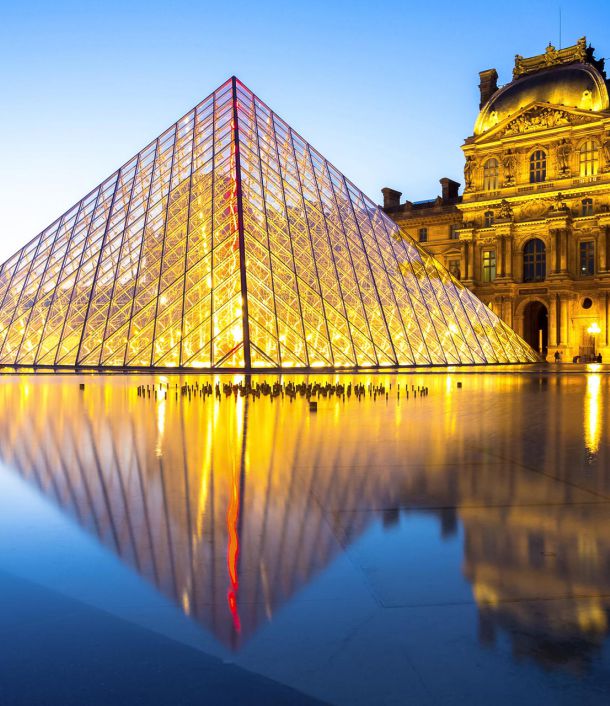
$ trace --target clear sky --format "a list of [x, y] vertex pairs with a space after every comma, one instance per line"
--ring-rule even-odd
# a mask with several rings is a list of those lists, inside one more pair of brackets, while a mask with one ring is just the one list
[[416, 2], [343, 0], [194, 2], [107, 0], [103, 2], [54, 0], [0, 1], [0, 261], [11, 254], [234, 73], [374, 200], [381, 201], [381, 187], [395, 187], [411, 200], [435, 197], [439, 192], [438, 178], [448, 176], [463, 182], [461, 143], [471, 133], [478, 108], [478, 70], [497, 67], [501, 83], [509, 82], [515, 53], [527, 56], [542, 52], [549, 40], [559, 47], [559, 9], [562, 5], [562, 46], [567, 46], [584, 34], [601, 57], [610, 56], [610, 1], [513, 0], [509, 2]]

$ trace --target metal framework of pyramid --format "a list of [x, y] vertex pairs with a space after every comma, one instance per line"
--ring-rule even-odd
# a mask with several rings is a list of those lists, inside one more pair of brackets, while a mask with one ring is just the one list
[[538, 359], [532, 349], [396, 225], [382, 211], [233, 76], [0, 267], [0, 365], [66, 367], [249, 369], [262, 368], [326, 368], [530, 362]]

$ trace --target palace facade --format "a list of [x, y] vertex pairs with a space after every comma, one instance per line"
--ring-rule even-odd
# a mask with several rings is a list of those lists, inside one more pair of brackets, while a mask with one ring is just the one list
[[499, 87], [496, 69], [480, 71], [480, 106], [473, 133], [462, 146], [465, 158], [463, 195], [458, 195], [459, 182], [441, 178], [442, 193], [436, 200], [400, 203], [401, 192], [384, 188], [384, 209], [406, 233], [415, 238], [511, 327], [550, 361], [558, 351], [563, 361], [589, 360], [598, 355], [610, 361], [609, 330], [610, 262], [610, 103], [603, 59], [595, 59], [593, 48], [582, 38], [573, 46], [558, 50], [550, 44], [544, 54], [528, 58], [517, 55], [511, 82]]

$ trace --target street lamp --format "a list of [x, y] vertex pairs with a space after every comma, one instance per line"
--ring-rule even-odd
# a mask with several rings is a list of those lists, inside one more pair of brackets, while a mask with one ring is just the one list
[[587, 333], [591, 336], [593, 350], [593, 354], [594, 358], [596, 349], [595, 344], [595, 336], [601, 332], [601, 330], [597, 322], [593, 322], [587, 329]]

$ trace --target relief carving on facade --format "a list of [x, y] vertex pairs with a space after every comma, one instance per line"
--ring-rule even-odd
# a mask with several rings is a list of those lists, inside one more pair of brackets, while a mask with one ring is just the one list
[[560, 192], [555, 195], [552, 201], [549, 211], [558, 211], [562, 212], [569, 211], [569, 209], [564, 199], [564, 195]]
[[499, 219], [504, 220], [512, 220], [513, 216], [513, 209], [510, 203], [506, 199], [502, 199], [500, 206], [499, 213]]
[[574, 115], [566, 111], [547, 108], [545, 107], [539, 107], [533, 109], [511, 121], [498, 135], [509, 135], [522, 134], [527, 132], [541, 130], [587, 122], [586, 118]]
[[543, 218], [548, 211], [549, 207], [552, 203], [552, 200], [548, 199], [537, 199], [535, 200], [527, 201], [517, 208], [515, 210], [516, 220], [523, 220], [521, 221], [534, 220]]

